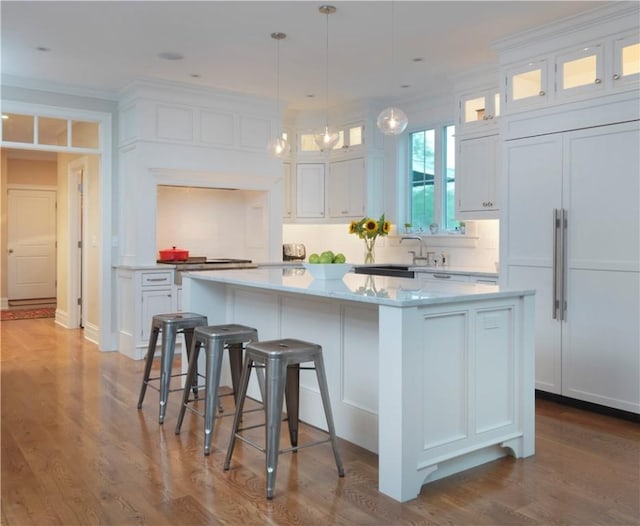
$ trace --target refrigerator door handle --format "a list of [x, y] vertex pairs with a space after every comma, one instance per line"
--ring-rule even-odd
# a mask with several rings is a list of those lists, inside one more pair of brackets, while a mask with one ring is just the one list
[[560, 269], [560, 276], [561, 276], [559, 288], [560, 308], [560, 320], [562, 321], [566, 320], [567, 307], [566, 294], [566, 286], [567, 252], [567, 236], [568, 214], [566, 209], [561, 209], [561, 246], [562, 248], [559, 261]]
[[561, 313], [559, 316], [560, 302], [559, 288], [562, 278], [560, 274], [560, 254], [562, 251], [561, 239], [562, 235], [561, 230], [561, 210], [556, 207], [553, 211], [553, 255], [552, 266], [553, 280], [552, 311], [552, 318], [554, 319], [561, 320]]

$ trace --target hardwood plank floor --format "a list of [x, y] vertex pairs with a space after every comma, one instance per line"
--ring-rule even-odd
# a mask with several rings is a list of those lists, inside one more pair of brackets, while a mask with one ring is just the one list
[[[539, 399], [536, 405], [536, 456], [526, 459], [505, 458], [424, 486], [418, 499], [401, 505], [376, 491], [377, 456], [344, 441], [339, 441], [347, 476], [339, 479], [328, 444], [280, 456], [275, 499], [264, 499], [264, 456], [257, 451], [238, 442], [229, 473], [222, 470], [231, 418], [217, 421], [212, 455], [203, 457], [202, 419], [188, 412], [179, 437], [174, 432], [180, 393], [172, 393], [164, 426], [157, 424], [157, 393], [149, 389], [142, 411], [136, 408], [143, 363], [131, 360], [118, 353], [101, 353], [76, 330], [60, 329], [50, 318], [1, 323], [1, 523], [6, 526], [51, 525], [143, 524], [156, 525], [466, 525], [640, 525], [640, 425]], [[316, 430], [303, 425], [301, 441], [320, 436]], [[231, 398], [225, 397], [225, 410], [231, 412]]]

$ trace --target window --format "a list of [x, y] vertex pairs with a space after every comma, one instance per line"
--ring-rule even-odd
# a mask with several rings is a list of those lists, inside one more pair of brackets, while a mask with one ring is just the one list
[[452, 125], [447, 125], [442, 128], [418, 131], [410, 134], [410, 207], [410, 217], [408, 221], [412, 226], [413, 230], [419, 232], [429, 230], [429, 226], [435, 223], [439, 225], [439, 230], [455, 230], [459, 223], [454, 219], [455, 207], [455, 141], [454, 136], [456, 128]]

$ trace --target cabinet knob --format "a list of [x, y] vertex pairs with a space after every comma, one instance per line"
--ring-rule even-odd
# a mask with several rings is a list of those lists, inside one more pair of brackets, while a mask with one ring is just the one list
[[546, 94], [547, 93], [543, 90], [542, 90], [540, 91], [539, 92], [539, 96], [545, 96]]
[[612, 78], [614, 79], [612, 80], [618, 80], [620, 79], [620, 75], [616, 73], [617, 74], [614, 74]]
[[594, 82], [596, 83], [594, 84], [601, 84], [602, 81], [600, 80], [602, 79], [596, 78]]

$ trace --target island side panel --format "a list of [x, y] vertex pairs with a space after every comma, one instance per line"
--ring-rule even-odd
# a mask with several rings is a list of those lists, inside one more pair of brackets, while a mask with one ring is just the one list
[[531, 345], [532, 307], [529, 297], [507, 298], [408, 308], [380, 307], [380, 368], [379, 439], [379, 490], [397, 500], [405, 501], [415, 498], [423, 484], [496, 459], [509, 453], [519, 456], [533, 455], [533, 350]]

